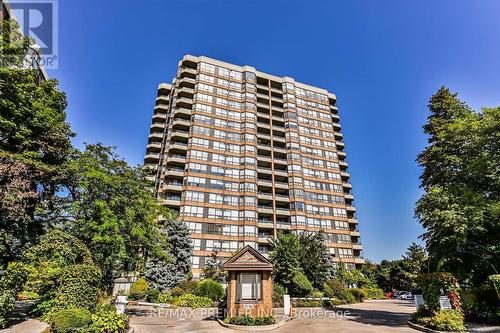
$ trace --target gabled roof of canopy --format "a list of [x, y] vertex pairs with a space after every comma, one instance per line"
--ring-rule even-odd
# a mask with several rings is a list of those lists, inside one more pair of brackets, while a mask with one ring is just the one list
[[256, 250], [249, 245], [247, 245], [240, 250], [225, 262], [223, 266], [225, 270], [232, 271], [273, 271], [273, 264], [266, 258]]

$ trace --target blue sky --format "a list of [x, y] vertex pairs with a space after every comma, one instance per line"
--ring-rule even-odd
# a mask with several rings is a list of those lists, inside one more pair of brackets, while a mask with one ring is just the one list
[[80, 148], [83, 142], [100, 142], [117, 147], [118, 152], [131, 164], [142, 163], [158, 83], [170, 81], [183, 54], [204, 55], [240, 65], [248, 64], [271, 74], [294, 77], [298, 81], [325, 88], [337, 94], [338, 102], [360, 225], [365, 257], [375, 260], [399, 258], [405, 248], [423, 232], [413, 217], [414, 204], [420, 194], [418, 178], [420, 171], [414, 159], [427, 142], [421, 128], [427, 118], [427, 100], [443, 84], [455, 91], [474, 108], [500, 105], [500, 1], [491, 0], [473, 1], [274, 1], [191, 1], [59, 0], [59, 69], [49, 71], [50, 76], [58, 79], [62, 88], [69, 97], [68, 118], [77, 136], [74, 141]]

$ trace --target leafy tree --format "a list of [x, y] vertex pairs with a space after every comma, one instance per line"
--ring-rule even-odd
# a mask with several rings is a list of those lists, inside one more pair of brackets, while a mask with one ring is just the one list
[[189, 230], [183, 222], [174, 218], [166, 222], [164, 231], [170, 245], [169, 250], [171, 260], [167, 260], [156, 258], [149, 261], [146, 265], [146, 269], [145, 276], [148, 281], [153, 287], [163, 291], [172, 288], [180, 282], [187, 279], [191, 270], [191, 260], [192, 250]]
[[316, 289], [321, 289], [325, 282], [332, 277], [334, 270], [330, 252], [325, 243], [325, 234], [321, 231], [317, 233], [302, 233], [299, 237], [300, 249], [299, 264], [302, 270], [308, 279]]
[[500, 187], [500, 133], [500, 108], [483, 108], [481, 112], [475, 112], [446, 88], [442, 87], [430, 100], [429, 105], [430, 115], [423, 131], [429, 135], [428, 146], [418, 156], [418, 161], [423, 170], [421, 177], [421, 186], [425, 192], [417, 203], [415, 211], [417, 218], [426, 230], [423, 235], [430, 258], [431, 269], [444, 269], [453, 273], [462, 280], [472, 279], [474, 283], [481, 283], [489, 275], [500, 269], [500, 203], [499, 199]]
[[67, 176], [66, 165], [72, 149], [70, 138], [74, 135], [66, 121], [66, 95], [58, 90], [57, 80], [48, 80], [40, 82], [37, 71], [20, 67], [23, 58], [32, 42], [20, 34], [13, 20], [3, 20], [2, 25], [0, 48], [1, 58], [11, 57], [13, 67], [0, 67], [0, 247], [0, 265], [5, 266], [8, 261], [20, 256], [22, 249], [37, 239], [52, 222], [51, 212], [57, 204], [57, 192], [61, 190]]
[[202, 270], [202, 277], [205, 279], [211, 279], [220, 283], [225, 283], [227, 279], [227, 272], [223, 268], [224, 263], [221, 258], [218, 257], [218, 250], [211, 253], [210, 257], [206, 260], [205, 265]]
[[279, 233], [276, 240], [271, 240], [271, 244], [273, 248], [270, 254], [270, 258], [274, 265], [275, 282], [281, 285], [289, 290], [293, 285], [293, 280], [297, 272], [300, 271], [299, 255], [300, 251], [300, 243], [296, 235], [284, 233]]
[[150, 257], [161, 258], [167, 258], [166, 248], [167, 244], [166, 238], [161, 231], [158, 223], [160, 217], [172, 214], [157, 203], [147, 186], [140, 168], [130, 166], [116, 155], [112, 148], [98, 144], [92, 145], [88, 144], [83, 152], [78, 152], [70, 164], [72, 178], [68, 187], [69, 195], [69, 205], [66, 209], [70, 221], [65, 225], [70, 232], [82, 240], [89, 248], [97, 265], [101, 268], [105, 283], [110, 285], [114, 273], [121, 270], [137, 270], [141, 268], [142, 262]]

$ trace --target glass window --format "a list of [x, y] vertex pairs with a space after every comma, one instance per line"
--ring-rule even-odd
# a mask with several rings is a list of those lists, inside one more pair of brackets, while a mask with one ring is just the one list
[[257, 273], [238, 273], [238, 301], [253, 300], [261, 300], [262, 290], [261, 292], [262, 286], [262, 279], [261, 274]]

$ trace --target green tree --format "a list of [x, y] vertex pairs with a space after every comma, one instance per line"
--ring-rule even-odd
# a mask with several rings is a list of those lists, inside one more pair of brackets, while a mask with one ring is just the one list
[[421, 186], [424, 190], [424, 194], [417, 203], [415, 211], [417, 218], [426, 230], [423, 236], [433, 269], [443, 269], [453, 273], [460, 279], [471, 279], [476, 283], [481, 283], [489, 275], [500, 269], [500, 203], [499, 199], [500, 183], [500, 108], [483, 108], [481, 112], [475, 112], [446, 88], [442, 87], [430, 100], [429, 105], [430, 115], [423, 131], [429, 135], [428, 145], [417, 159], [423, 170], [421, 177]]
[[275, 282], [288, 289], [292, 289], [293, 284], [293, 280], [298, 271], [300, 271], [299, 259], [300, 253], [300, 244], [297, 236], [295, 235], [280, 232], [275, 240], [270, 241], [273, 248], [270, 254], [270, 258], [274, 265]]
[[170, 256], [169, 260], [158, 258], [152, 258], [146, 265], [145, 277], [152, 286], [163, 291], [175, 286], [180, 282], [187, 279], [191, 271], [191, 259], [192, 251], [191, 240], [189, 230], [184, 222], [178, 220], [173, 216], [165, 225], [164, 232], [169, 242], [169, 247], [168, 249]]
[[37, 71], [20, 67], [23, 58], [32, 42], [20, 34], [12, 20], [3, 20], [2, 27], [0, 49], [3, 58], [12, 57], [11, 67], [0, 67], [0, 242], [0, 266], [5, 266], [8, 261], [20, 256], [22, 249], [36, 240], [53, 221], [53, 211], [57, 204], [58, 198], [56, 194], [61, 190], [67, 176], [66, 165], [72, 150], [70, 138], [74, 135], [66, 121], [66, 95], [58, 90], [57, 80], [48, 80], [40, 82]]
[[171, 213], [156, 202], [144, 179], [144, 175], [139, 167], [131, 167], [114, 153], [113, 149], [99, 144], [92, 145], [88, 144], [83, 152], [77, 152], [70, 165], [72, 177], [69, 187], [69, 205], [66, 209], [69, 216], [69, 222], [65, 225], [70, 232], [82, 240], [89, 248], [97, 265], [101, 268], [105, 283], [110, 284], [114, 273], [121, 270], [137, 270], [143, 268], [143, 262], [150, 257], [160, 258], [164, 259], [168, 257], [166, 236], [161, 232], [159, 221], [162, 216], [167, 216]]
[[299, 237], [300, 249], [299, 264], [302, 270], [308, 279], [316, 289], [321, 289], [325, 282], [331, 278], [334, 270], [330, 252], [325, 243], [325, 234], [321, 231], [317, 233], [302, 233]]
[[224, 261], [218, 256], [218, 250], [211, 253], [210, 257], [206, 260], [205, 265], [202, 270], [202, 277], [205, 279], [211, 279], [220, 283], [225, 283], [227, 279], [227, 272], [223, 268]]

